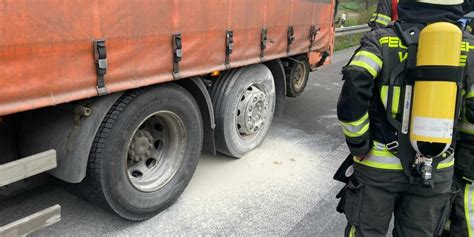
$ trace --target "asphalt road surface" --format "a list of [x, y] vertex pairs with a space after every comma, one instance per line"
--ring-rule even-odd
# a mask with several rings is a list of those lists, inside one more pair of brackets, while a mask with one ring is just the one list
[[340, 72], [354, 49], [336, 52], [332, 65], [326, 66], [313, 73], [303, 96], [295, 99], [288, 99], [283, 115], [275, 120], [267, 138], [260, 147], [239, 160], [220, 155], [216, 156], [203, 154], [194, 177], [185, 192], [172, 207], [150, 220], [140, 223], [128, 222], [101, 208], [72, 195], [60, 185], [50, 184], [2, 201], [0, 208], [0, 225], [7, 223], [58, 203], [62, 206], [62, 221], [34, 234], [40, 236], [89, 236], [93, 235], [122, 236], [141, 236], [145, 235], [174, 236], [242, 235], [301, 236], [342, 236], [345, 223], [345, 217], [334, 210], [337, 204], [335, 197], [342, 185], [332, 180], [332, 175], [348, 152], [336, 118], [336, 103], [342, 84]]

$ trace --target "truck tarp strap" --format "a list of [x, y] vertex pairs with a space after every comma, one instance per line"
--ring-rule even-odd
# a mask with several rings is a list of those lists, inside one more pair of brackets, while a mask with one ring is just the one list
[[295, 40], [294, 32], [294, 28], [293, 26], [289, 26], [288, 28], [287, 39], [288, 37], [287, 46], [287, 53], [290, 53], [291, 47], [291, 46]]
[[265, 61], [265, 51], [267, 47], [268, 36], [268, 32], [267, 28], [263, 28], [261, 34], [261, 45], [260, 58], [262, 62]]
[[316, 37], [321, 28], [316, 29], [316, 26], [314, 25], [312, 25], [310, 29], [310, 43], [309, 52], [313, 51], [312, 50], [313, 45], [316, 40]]
[[407, 80], [411, 82], [418, 81], [439, 81], [454, 82], [458, 84], [462, 83], [464, 72], [462, 67], [458, 67], [438, 66], [434, 67], [428, 66], [424, 66], [426, 67], [408, 68], [406, 72], [407, 74]]
[[182, 38], [181, 33], [177, 33], [172, 35], [173, 57], [173, 76], [175, 80], [180, 79], [179, 70], [179, 64], [182, 59], [183, 55], [182, 42]]
[[230, 60], [230, 56], [233, 52], [233, 46], [234, 42], [233, 38], [234, 34], [232, 30], [227, 30], [226, 33], [226, 55], [225, 60], [226, 68], [229, 68]]
[[96, 88], [99, 96], [109, 94], [105, 84], [105, 76], [107, 72], [108, 66], [107, 60], [107, 56], [105, 40], [103, 39], [98, 39], [93, 41], [94, 56], [96, 68], [97, 79], [97, 83]]

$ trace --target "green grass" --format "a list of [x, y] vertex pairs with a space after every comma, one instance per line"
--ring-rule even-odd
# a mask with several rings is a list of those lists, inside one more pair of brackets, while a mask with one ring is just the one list
[[335, 46], [334, 50], [337, 51], [351, 47], [356, 46], [360, 44], [360, 40], [363, 34], [364, 33], [358, 33], [360, 34], [355, 34], [353, 35], [336, 37]]
[[[360, 25], [367, 23], [374, 12], [375, 12], [376, 8], [375, 4], [372, 4], [368, 10], [365, 9], [365, 4], [359, 0], [360, 1], [351, 1], [343, 2], [339, 4], [338, 17], [344, 12], [349, 15], [348, 20], [347, 18], [346, 26]], [[350, 36], [345, 36], [337, 37], [335, 43], [335, 49], [336, 51], [351, 47], [356, 46], [360, 44], [360, 40], [363, 34], [357, 34]]]
[[346, 26], [358, 25], [367, 23], [372, 15], [375, 11], [376, 9], [376, 5], [375, 3], [370, 5], [369, 9], [367, 9], [366, 10], [364, 1], [357, 0], [359, 1], [349, 1], [341, 2], [339, 5], [338, 10], [338, 14], [336, 18], [337, 20], [340, 16], [341, 18], [342, 13], [346, 13], [348, 16], [347, 23], [346, 21]]
[[353, 2], [343, 2], [339, 4], [339, 10], [347, 10], [356, 11], [365, 10], [364, 8], [364, 4], [360, 2], [355, 1]]

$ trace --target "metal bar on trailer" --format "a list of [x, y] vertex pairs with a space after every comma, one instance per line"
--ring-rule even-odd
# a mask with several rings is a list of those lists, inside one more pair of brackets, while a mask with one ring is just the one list
[[45, 227], [49, 226], [60, 221], [61, 217], [61, 207], [58, 205], [56, 205], [41, 211], [19, 220], [1, 227], [0, 228], [0, 237], [21, 236], [25, 236]]
[[1, 165], [0, 166], [0, 187], [7, 185], [12, 183], [35, 175], [49, 170], [57, 167], [56, 156], [56, 150], [49, 150], [44, 152], [40, 153], [24, 158]]

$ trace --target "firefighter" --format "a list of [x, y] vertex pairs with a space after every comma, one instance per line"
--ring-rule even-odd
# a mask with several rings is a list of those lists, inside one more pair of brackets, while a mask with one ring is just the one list
[[389, 23], [398, 19], [398, 12], [397, 10], [398, 0], [379, 0], [376, 11], [372, 16], [368, 24], [373, 29], [383, 28], [387, 26]]
[[[474, 85], [471, 80], [467, 80], [463, 89], [464, 109], [462, 112], [458, 127], [459, 133], [459, 140], [456, 148], [455, 159], [455, 173], [453, 181], [454, 190], [455, 190], [450, 218], [446, 227], [447, 231], [443, 236], [464, 237], [474, 237], [474, 187], [473, 183], [474, 179], [474, 94]], [[463, 50], [462, 61], [466, 61], [466, 57], [469, 63], [474, 56], [470, 52], [474, 47], [470, 48], [474, 44], [471, 42], [463, 42]], [[464, 14], [471, 12], [474, 5], [471, 0], [466, 0], [463, 5]], [[474, 68], [472, 64], [467, 68], [469, 76], [474, 74]]]
[[[463, 17], [462, 0], [400, 0], [398, 8], [399, 22], [368, 33], [362, 38], [360, 47], [344, 72], [343, 77], [344, 83], [338, 103], [337, 113], [343, 129], [348, 147], [353, 157], [353, 169], [351, 179], [339, 195], [343, 197], [338, 207], [345, 213], [348, 223], [345, 232], [345, 236], [385, 236], [388, 230], [392, 214], [395, 218], [393, 234], [397, 236], [440, 236], [449, 215], [454, 160], [451, 150], [436, 156], [436, 160], [420, 156], [410, 147], [412, 143], [396, 124], [404, 124], [404, 98], [408, 97], [409, 73], [416, 60], [418, 42], [416, 37], [422, 29], [437, 22], [446, 22], [455, 24]], [[456, 63], [466, 64], [467, 56], [470, 50], [474, 52], [474, 40], [466, 35], [461, 45], [461, 36], [459, 36], [458, 50], [464, 53]], [[460, 69], [451, 74], [459, 76], [458, 84], [463, 80], [462, 69], [459, 64]], [[425, 70], [423, 75], [436, 76], [432, 69], [429, 74]], [[447, 75], [443, 68], [437, 76]], [[445, 48], [433, 48], [430, 52], [436, 52]], [[433, 119], [421, 125], [430, 125]]]
[[[467, 109], [470, 107], [474, 107], [474, 85], [471, 84], [466, 86], [465, 91], [464, 98], [466, 105], [468, 105], [462, 115], [461, 121], [459, 125], [460, 138], [457, 145], [455, 156], [455, 173], [453, 181], [453, 186], [456, 191], [453, 198], [453, 203], [451, 213], [447, 227], [448, 235], [446, 232], [444, 236], [463, 237], [470, 237], [474, 236], [474, 187], [473, 183], [474, 179], [474, 124], [468, 121], [474, 121], [474, 109]], [[468, 70], [473, 71], [473, 66]]]
[[[465, 14], [466, 14], [473, 15], [470, 13], [474, 11], [474, 0], [465, 0], [464, 3], [463, 7]], [[471, 18], [466, 18], [466, 30], [470, 32], [472, 34], [474, 34], [474, 30], [473, 32], [474, 26], [474, 20]]]

